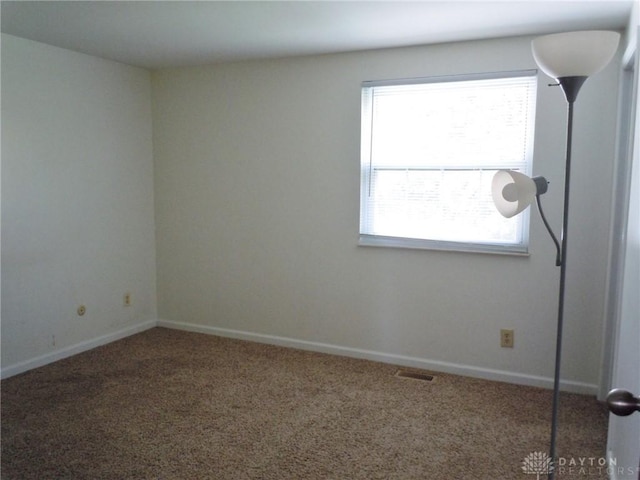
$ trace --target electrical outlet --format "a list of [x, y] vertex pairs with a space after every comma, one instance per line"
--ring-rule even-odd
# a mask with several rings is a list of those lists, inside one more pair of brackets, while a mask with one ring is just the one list
[[500, 334], [500, 343], [501, 347], [506, 348], [513, 348], [514, 346], [514, 330], [510, 329], [501, 329]]
[[131, 294], [127, 292], [127, 293], [124, 294], [123, 301], [124, 306], [131, 306]]

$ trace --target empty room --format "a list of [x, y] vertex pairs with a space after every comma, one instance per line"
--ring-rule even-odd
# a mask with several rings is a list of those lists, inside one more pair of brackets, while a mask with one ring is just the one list
[[35, 1], [1, 1], [1, 478], [6, 479], [574, 479], [640, 479], [640, 111], [637, 107], [640, 6], [636, 0], [410, 1]]

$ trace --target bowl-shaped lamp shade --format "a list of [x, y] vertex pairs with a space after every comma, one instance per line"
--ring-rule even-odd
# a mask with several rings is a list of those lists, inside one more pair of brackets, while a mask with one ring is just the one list
[[495, 206], [501, 215], [507, 218], [511, 218], [526, 209], [534, 200], [537, 192], [536, 183], [528, 176], [518, 172], [509, 170], [500, 170], [494, 176], [492, 182], [492, 195]]
[[536, 38], [532, 42], [532, 50], [534, 58], [539, 67], [549, 76], [556, 79], [566, 77], [588, 77], [602, 70], [612, 59], [617, 49], [620, 37], [619, 33], [611, 31], [578, 31], [548, 35]]

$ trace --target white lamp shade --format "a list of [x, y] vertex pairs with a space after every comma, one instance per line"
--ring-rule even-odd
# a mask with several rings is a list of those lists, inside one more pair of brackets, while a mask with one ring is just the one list
[[532, 50], [534, 58], [539, 67], [549, 76], [556, 79], [564, 77], [579, 76], [587, 77], [600, 71], [608, 64], [613, 57], [617, 49], [620, 37], [620, 33], [609, 31], [577, 31], [543, 36], [532, 40]]
[[507, 218], [511, 218], [524, 210], [534, 201], [537, 191], [536, 185], [533, 179], [519, 172], [508, 170], [500, 170], [494, 176], [492, 182], [492, 196], [495, 205], [500, 214]]

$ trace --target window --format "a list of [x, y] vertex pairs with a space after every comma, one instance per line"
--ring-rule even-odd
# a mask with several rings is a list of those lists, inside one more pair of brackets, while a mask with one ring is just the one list
[[491, 179], [498, 169], [512, 169], [531, 175], [536, 88], [536, 70], [471, 76], [442, 77], [397, 81], [363, 82], [362, 94], [360, 245], [365, 245], [474, 251], [527, 253], [529, 214], [509, 219], [503, 218], [494, 207], [491, 195]]

